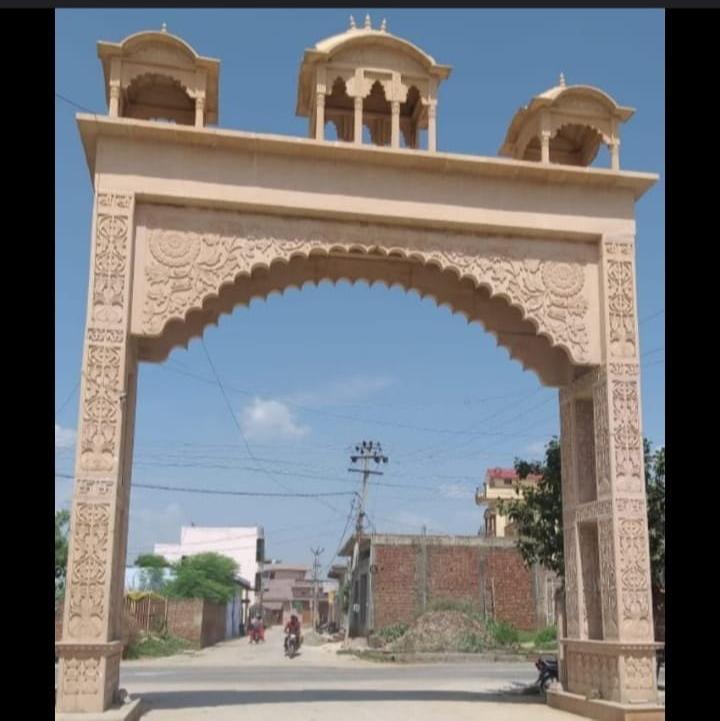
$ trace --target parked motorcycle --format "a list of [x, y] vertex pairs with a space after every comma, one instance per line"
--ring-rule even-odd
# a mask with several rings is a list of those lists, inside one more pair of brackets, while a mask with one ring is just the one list
[[542, 656], [536, 661], [535, 665], [539, 672], [539, 676], [536, 683], [541, 690], [545, 692], [553, 681], [559, 681], [558, 661], [556, 657], [550, 656]]

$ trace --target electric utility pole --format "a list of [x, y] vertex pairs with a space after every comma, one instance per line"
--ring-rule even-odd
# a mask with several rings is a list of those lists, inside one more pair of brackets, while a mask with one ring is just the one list
[[318, 585], [320, 565], [319, 556], [324, 552], [324, 548], [311, 549], [311, 553], [314, 555], [313, 570], [313, 598], [312, 621], [313, 631], [318, 627], [318, 618], [319, 614], [318, 609]]
[[355, 447], [355, 455], [351, 455], [350, 459], [353, 464], [362, 463], [362, 468], [348, 468], [349, 472], [363, 473], [362, 487], [358, 512], [356, 520], [354, 550], [350, 570], [350, 582], [346, 639], [350, 639], [350, 632], [355, 596], [355, 578], [358, 562], [360, 537], [362, 536], [365, 513], [365, 504], [367, 499], [368, 483], [370, 475], [384, 475], [381, 471], [370, 469], [370, 462], [374, 461], [376, 465], [383, 463], [388, 463], [388, 457], [384, 455], [380, 443], [371, 441], [364, 441]]

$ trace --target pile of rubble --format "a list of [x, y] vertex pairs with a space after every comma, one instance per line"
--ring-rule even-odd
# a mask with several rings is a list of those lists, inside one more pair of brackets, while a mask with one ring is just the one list
[[385, 646], [385, 650], [400, 652], [461, 652], [478, 651], [489, 645], [485, 626], [475, 617], [458, 610], [445, 610], [443, 611], [430, 611], [421, 615], [400, 638]]

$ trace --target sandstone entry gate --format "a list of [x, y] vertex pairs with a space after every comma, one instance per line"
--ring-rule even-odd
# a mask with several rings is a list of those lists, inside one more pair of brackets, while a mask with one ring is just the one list
[[[534, 99], [513, 118], [499, 158], [444, 154], [437, 150], [438, 87], [451, 70], [408, 42], [367, 21], [306, 51], [300, 68], [297, 113], [309, 118], [309, 138], [264, 135], [208, 127], [217, 122], [219, 61], [200, 56], [182, 40], [164, 31], [138, 33], [119, 43], [99, 43], [108, 103], [108, 116], [78, 114], [77, 119], [95, 190], [90, 276], [63, 638], [56, 648], [60, 659], [57, 712], [103, 712], [115, 702], [121, 655], [120, 633], [138, 367], [141, 362], [160, 362], [239, 304], [309, 282], [365, 279], [412, 288], [482, 324], [514, 358], [560, 392], [567, 633], [562, 642], [563, 688], [549, 695], [551, 704], [606, 718], [624, 718], [629, 709], [648, 718], [665, 718], [658, 708], [644, 480], [634, 257], [634, 203], [656, 180], [656, 176], [619, 170], [619, 125], [633, 113], [598, 89], [563, 82]], [[602, 143], [610, 148], [611, 168], [589, 167]], [[338, 141], [324, 140], [328, 122], [335, 126]], [[363, 144], [363, 126], [373, 143]]]

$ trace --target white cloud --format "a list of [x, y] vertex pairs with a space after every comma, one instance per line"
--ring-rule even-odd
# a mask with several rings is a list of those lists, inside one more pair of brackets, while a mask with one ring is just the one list
[[57, 424], [55, 424], [55, 450], [63, 448], [71, 448], [75, 445], [76, 433], [74, 429], [64, 428]]
[[536, 441], [526, 446], [525, 451], [528, 453], [538, 455], [544, 455], [545, 450], [547, 443], [544, 441]]
[[242, 418], [242, 430], [248, 440], [271, 440], [292, 438], [296, 439], [305, 436], [310, 431], [309, 427], [300, 425], [296, 420], [292, 412], [285, 403], [275, 400], [264, 400], [256, 397], [251, 405], [243, 409]]
[[347, 404], [364, 399], [373, 394], [385, 389], [393, 383], [393, 379], [383, 376], [365, 376], [357, 375], [328, 382], [318, 389], [295, 393], [285, 398], [288, 403], [313, 406], [317, 407]]
[[444, 497], [453, 499], [474, 500], [475, 489], [461, 483], [450, 483], [448, 484], [444, 484], [439, 487], [440, 492]]

